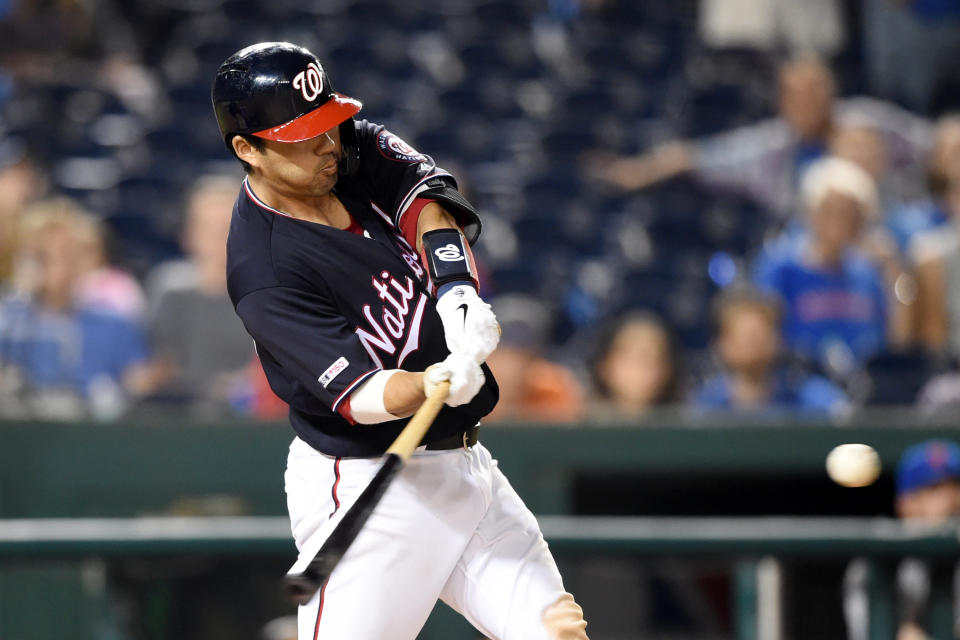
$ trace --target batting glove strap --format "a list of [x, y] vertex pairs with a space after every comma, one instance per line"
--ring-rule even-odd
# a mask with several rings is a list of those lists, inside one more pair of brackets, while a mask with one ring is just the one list
[[424, 377], [424, 391], [427, 396], [431, 395], [437, 384], [448, 379], [450, 383], [450, 391], [446, 401], [447, 405], [455, 407], [466, 404], [472, 400], [479, 391], [485, 381], [485, 377], [481, 368], [473, 359], [462, 354], [450, 354], [444, 361], [430, 366], [426, 369]]
[[497, 347], [500, 337], [500, 328], [490, 305], [483, 301], [472, 286], [462, 284], [453, 287], [442, 295], [437, 302], [436, 309], [443, 325], [446, 343], [450, 352], [468, 355], [478, 364], [484, 362]]

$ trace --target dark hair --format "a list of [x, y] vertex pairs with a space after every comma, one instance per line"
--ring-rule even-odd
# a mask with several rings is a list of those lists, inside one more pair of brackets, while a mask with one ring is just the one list
[[611, 390], [599, 374], [598, 369], [609, 354], [618, 335], [626, 326], [633, 324], [644, 324], [654, 327], [661, 332], [664, 337], [671, 373], [654, 403], [659, 406], [672, 404], [682, 400], [681, 365], [676, 338], [659, 316], [652, 312], [644, 310], [633, 310], [622, 314], [607, 322], [600, 330], [589, 362], [590, 366], [589, 371], [594, 387], [600, 397], [606, 399], [611, 398]]
[[263, 152], [266, 146], [265, 142], [263, 139], [247, 134], [234, 134], [226, 141], [231, 152], [239, 161], [244, 171], [248, 174], [252, 173], [252, 166], [248, 163], [238, 157], [232, 143], [233, 137], [240, 137], [245, 140], [259, 152]]

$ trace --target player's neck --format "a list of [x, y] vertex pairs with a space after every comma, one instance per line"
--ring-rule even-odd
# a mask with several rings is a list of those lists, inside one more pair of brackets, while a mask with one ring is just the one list
[[351, 217], [339, 199], [333, 191], [321, 196], [309, 196], [303, 197], [291, 196], [272, 189], [268, 183], [259, 179], [254, 174], [247, 177], [248, 183], [256, 198], [271, 208], [297, 219], [343, 229], [350, 225]]

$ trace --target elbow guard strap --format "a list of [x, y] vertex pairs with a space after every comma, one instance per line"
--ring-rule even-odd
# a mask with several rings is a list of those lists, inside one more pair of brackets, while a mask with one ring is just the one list
[[426, 183], [428, 188], [418, 193], [417, 197], [436, 201], [453, 215], [470, 244], [476, 243], [481, 231], [481, 222], [478, 214], [472, 204], [455, 188], [442, 178], [435, 178]]
[[475, 288], [479, 290], [479, 286], [472, 252], [464, 236], [459, 229], [436, 229], [423, 234], [421, 239], [422, 243], [421, 257], [434, 287], [437, 288], [449, 282], [462, 281], [472, 282]]

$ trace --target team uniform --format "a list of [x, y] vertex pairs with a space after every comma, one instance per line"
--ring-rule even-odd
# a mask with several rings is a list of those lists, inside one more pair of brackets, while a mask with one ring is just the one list
[[[377, 371], [388, 369], [422, 371], [448, 354], [434, 299], [427, 291], [426, 270], [400, 230], [419, 192], [442, 185], [457, 186], [452, 177], [426, 157], [412, 150], [384, 128], [362, 121], [356, 123], [362, 165], [356, 175], [340, 177], [334, 190], [354, 220], [354, 228], [344, 230], [296, 219], [262, 204], [246, 180], [236, 204], [228, 244], [228, 290], [242, 320], [255, 340], [263, 367], [275, 393], [290, 404], [290, 420], [299, 438], [319, 451], [336, 456], [376, 456], [382, 454], [404, 426], [407, 420], [382, 423], [370, 428], [356, 427], [349, 411], [350, 393]], [[493, 376], [483, 364], [486, 384], [468, 405], [443, 408], [424, 442], [461, 434], [475, 426], [494, 406], [499, 395]], [[477, 219], [465, 221], [470, 236], [480, 235]]]
[[[295, 218], [264, 203], [245, 179], [235, 206], [227, 248], [228, 289], [237, 311], [252, 337], [272, 389], [290, 405], [290, 421], [297, 434], [289, 450], [285, 483], [293, 536], [302, 554], [313, 554], [377, 471], [382, 454], [408, 421], [400, 419], [362, 425], [350, 401], [376, 373], [393, 369], [420, 372], [451, 355], [429, 273], [414, 247], [417, 215], [433, 199], [453, 213], [467, 240], [474, 241], [481, 231], [478, 217], [458, 193], [452, 176], [379, 125], [349, 119], [341, 125], [340, 135], [356, 146], [355, 163], [348, 174], [341, 173], [332, 191], [352, 217], [347, 230]], [[299, 613], [299, 639], [414, 640], [439, 598], [463, 615], [482, 633], [496, 640], [527, 640], [586, 637], [552, 630], [565, 627], [549, 622], [552, 604], [569, 597], [535, 520], [477, 438], [479, 421], [495, 406], [499, 393], [492, 373], [482, 364], [484, 383], [468, 403], [443, 407], [420, 446], [391, 485], [331, 577]]]

